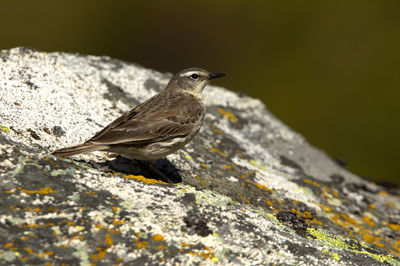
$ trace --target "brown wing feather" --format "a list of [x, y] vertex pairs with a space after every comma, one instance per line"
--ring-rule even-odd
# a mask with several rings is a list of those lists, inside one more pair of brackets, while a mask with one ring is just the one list
[[179, 136], [183, 137], [189, 134], [197, 124], [204, 117], [204, 106], [195, 97], [186, 93], [165, 91], [153, 97], [123, 115], [114, 121], [101, 131], [89, 140], [87, 142], [99, 144], [105, 144], [109, 145], [116, 144], [152, 143], [157, 141], [169, 139]]

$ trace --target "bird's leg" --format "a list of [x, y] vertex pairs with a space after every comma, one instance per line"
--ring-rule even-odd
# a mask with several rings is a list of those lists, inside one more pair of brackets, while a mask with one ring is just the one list
[[157, 175], [161, 180], [161, 181], [169, 183], [174, 183], [173, 180], [168, 177], [157, 168], [156, 169], [155, 164], [154, 166], [155, 160], [147, 161], [142, 161], [138, 160], [139, 163], [146, 168], [153, 174]]

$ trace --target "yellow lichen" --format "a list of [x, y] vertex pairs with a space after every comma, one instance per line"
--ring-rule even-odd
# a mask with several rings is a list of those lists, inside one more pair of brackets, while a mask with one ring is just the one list
[[[335, 236], [323, 231], [319, 231], [314, 228], [308, 228], [307, 231], [309, 234], [315, 238], [315, 240], [319, 242], [325, 246], [335, 248], [340, 248], [354, 253], [367, 255], [380, 262], [386, 262], [393, 265], [399, 265], [398, 261], [388, 256], [375, 254], [370, 252], [366, 250], [359, 250], [359, 245], [355, 244], [351, 245], [346, 243], [349, 239], [344, 239], [338, 236]], [[377, 240], [372, 237], [368, 236], [367, 235], [366, 239], [372, 241]], [[363, 244], [366, 248], [370, 249], [371, 248]]]
[[6, 132], [6, 133], [10, 132], [10, 129], [6, 127], [0, 125], [0, 131]]

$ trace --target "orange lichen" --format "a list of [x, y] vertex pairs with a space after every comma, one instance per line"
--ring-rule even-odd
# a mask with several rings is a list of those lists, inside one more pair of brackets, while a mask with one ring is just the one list
[[105, 244], [106, 242], [108, 246], [109, 246], [113, 245], [113, 241], [111, 236], [107, 234], [105, 237]]
[[378, 195], [386, 197], [389, 196], [389, 193], [385, 191], [381, 191], [377, 193], [379, 194]]
[[100, 230], [101, 228], [102, 230], [102, 226], [99, 224], [94, 224], [95, 227]]
[[268, 199], [264, 200], [266, 201], [268, 205], [273, 206], [273, 202]]
[[182, 247], [189, 247], [192, 245], [184, 242], [182, 242], [180, 243]]
[[146, 248], [148, 248], [148, 242], [146, 241], [141, 241], [137, 243], [137, 249]]
[[75, 235], [69, 239], [72, 240], [80, 240], [80, 241], [84, 240], [84, 237], [81, 235]]
[[313, 218], [312, 214], [308, 211], [304, 211], [304, 212], [301, 216], [305, 219], [312, 219]]
[[114, 219], [113, 224], [116, 225], [121, 225], [126, 223], [126, 221], [122, 221], [117, 219]]
[[118, 234], [122, 232], [121, 231], [120, 229], [113, 229], [107, 228], [107, 231], [114, 234]]
[[111, 236], [107, 234], [105, 237], [105, 240], [104, 240], [107, 245], [107, 246], [103, 248], [101, 247], [97, 247], [98, 253], [94, 254], [91, 255], [91, 258], [95, 261], [100, 260], [105, 257], [107, 253], [107, 249], [111, 246], [113, 245], [113, 241]]
[[24, 225], [23, 226], [23, 227], [28, 228], [38, 228], [41, 226], [37, 224], [26, 224]]
[[330, 188], [327, 186], [323, 186], [322, 189], [325, 193], [326, 192], [330, 193]]
[[19, 187], [20, 190], [25, 193], [30, 194], [46, 194], [55, 193], [57, 192], [49, 187], [42, 188], [38, 190], [29, 190], [23, 189]]
[[304, 182], [307, 183], [311, 184], [317, 187], [318, 187], [322, 186], [318, 183], [312, 180], [308, 179], [304, 179]]
[[[198, 252], [188, 251], [187, 254], [188, 254], [196, 256], [200, 256], [205, 259], [209, 258], [213, 259], [211, 258], [214, 258], [214, 254], [208, 250], [208, 252], [203, 251], [199, 253]], [[207, 250], [207, 247], [206, 248]]]
[[368, 234], [364, 234], [363, 236], [363, 240], [369, 243], [372, 243], [374, 241], [374, 237]]
[[346, 213], [342, 212], [341, 215], [345, 220], [346, 221], [351, 224], [356, 225], [360, 224], [359, 223], [358, 221], [352, 218], [348, 215]]
[[65, 220], [62, 222], [68, 225], [76, 225], [76, 223], [72, 221]]
[[155, 235], [151, 238], [155, 241], [164, 241], [164, 237], [162, 235], [158, 234]]
[[223, 168], [230, 170], [233, 166], [234, 165], [223, 165]]
[[148, 184], [168, 184], [168, 183], [160, 181], [154, 179], [150, 179], [145, 177], [141, 175], [123, 175], [124, 178], [131, 179], [135, 179], [135, 180], [144, 182]]
[[223, 134], [223, 131], [219, 129], [215, 129], [213, 130], [215, 133], [222, 134]]
[[366, 216], [362, 217], [363, 221], [367, 224], [372, 227], [372, 226], [376, 225], [375, 224], [371, 219], [369, 216]]
[[323, 209], [326, 213], [330, 213], [334, 210], [329, 206], [321, 204], [318, 205], [321, 207], [322, 211]]
[[273, 190], [265, 186], [260, 184], [256, 184], [257, 188], [266, 190], [267, 191], [273, 192]]
[[226, 156], [228, 155], [215, 148], [211, 148], [210, 151], [216, 153], [217, 153], [222, 156], [224, 157], [228, 157]]
[[207, 166], [203, 163], [202, 162], [201, 166], [206, 169], [209, 167]]
[[311, 222], [319, 225], [321, 226], [324, 224], [322, 222], [317, 220], [314, 218], [311, 220]]
[[50, 256], [54, 253], [50, 251], [46, 251], [38, 253], [34, 252], [31, 248], [24, 248], [24, 250], [30, 254], [32, 254], [38, 257], [42, 258], [46, 256]]
[[2, 246], [5, 248], [11, 248], [13, 245], [14, 244], [9, 242], [7, 243], [6, 243]]
[[218, 111], [220, 113], [226, 118], [234, 123], [237, 123], [238, 121], [237, 117], [233, 114], [229, 112], [222, 110], [224, 109], [219, 108]]
[[400, 224], [388, 224], [388, 227], [393, 230], [397, 230], [395, 231], [400, 230]]
[[103, 249], [100, 247], [97, 248], [98, 252], [97, 254], [92, 254], [91, 257], [94, 261], [100, 260], [105, 257], [105, 256], [107, 253], [107, 247], [104, 249]]

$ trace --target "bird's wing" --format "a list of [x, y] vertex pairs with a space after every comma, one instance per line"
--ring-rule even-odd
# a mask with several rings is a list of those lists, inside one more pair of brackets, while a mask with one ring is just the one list
[[182, 93], [176, 93], [164, 92], [157, 95], [126, 113], [117, 119], [89, 140], [88, 142], [99, 144], [105, 144], [109, 145], [116, 144], [147, 144], [180, 136], [184, 137], [193, 131], [193, 130], [203, 118], [204, 114], [204, 107], [196, 98], [190, 95]]

